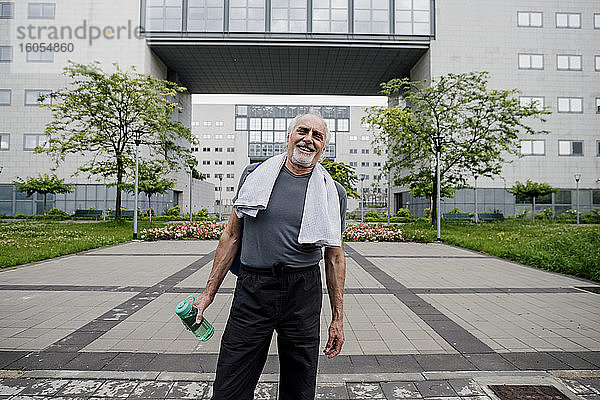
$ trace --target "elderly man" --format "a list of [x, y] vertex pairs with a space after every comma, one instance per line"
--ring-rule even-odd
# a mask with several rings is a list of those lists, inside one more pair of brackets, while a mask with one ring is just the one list
[[228, 321], [222, 338], [213, 393], [213, 400], [229, 399], [234, 400], [252, 399], [256, 385], [266, 360], [273, 332], [276, 331], [280, 368], [279, 399], [314, 399], [319, 349], [320, 315], [322, 300], [322, 289], [319, 262], [324, 248], [326, 279], [332, 312], [329, 336], [324, 352], [330, 358], [339, 354], [344, 341], [343, 326], [343, 292], [345, 276], [345, 263], [341, 237], [345, 224], [346, 192], [318, 162], [328, 142], [328, 128], [320, 115], [306, 114], [295, 118], [290, 125], [287, 136], [287, 153], [272, 157], [262, 163], [248, 166], [241, 178], [234, 204], [234, 210], [217, 247], [212, 270], [206, 288], [196, 301], [199, 321], [203, 312], [211, 303], [228, 269], [241, 246], [241, 268]]

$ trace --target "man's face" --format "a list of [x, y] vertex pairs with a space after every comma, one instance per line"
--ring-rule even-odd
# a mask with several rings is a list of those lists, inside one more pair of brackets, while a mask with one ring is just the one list
[[315, 115], [310, 114], [299, 117], [291, 133], [288, 137], [288, 158], [293, 163], [301, 167], [310, 168], [314, 167], [318, 161], [324, 150], [326, 137], [327, 128], [323, 120]]

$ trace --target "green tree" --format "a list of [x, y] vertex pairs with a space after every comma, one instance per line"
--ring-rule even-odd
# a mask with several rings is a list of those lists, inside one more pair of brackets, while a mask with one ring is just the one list
[[[393, 99], [402, 96], [408, 106], [380, 107], [367, 108], [367, 114], [363, 119], [375, 133], [374, 145], [378, 154], [387, 153], [387, 161], [382, 167], [382, 172], [393, 171], [394, 186], [407, 186], [413, 195], [426, 197], [436, 200], [437, 192], [436, 167], [440, 169], [441, 196], [451, 197], [457, 189], [466, 186], [467, 178], [476, 170], [480, 176], [491, 177], [500, 173], [502, 166], [507, 161], [507, 155], [518, 155], [519, 134], [529, 135], [548, 132], [537, 130], [526, 124], [525, 120], [531, 118], [545, 121], [543, 116], [550, 113], [545, 109], [540, 109], [537, 104], [521, 105], [517, 96], [519, 92], [515, 89], [507, 90], [488, 89], [488, 72], [472, 72], [461, 74], [448, 74], [432, 81], [427, 87], [424, 82], [416, 82], [406, 79], [394, 79], [381, 84], [381, 93]], [[437, 208], [433, 200], [432, 222], [436, 220]]]
[[63, 179], [59, 178], [54, 174], [49, 175], [47, 174], [40, 174], [36, 177], [28, 177], [24, 179], [17, 177], [17, 179], [13, 181], [13, 184], [17, 186], [17, 191], [22, 192], [26, 192], [28, 197], [35, 193], [39, 193], [43, 195], [43, 214], [45, 220], [46, 212], [46, 206], [47, 194], [68, 193], [72, 192], [74, 189], [74, 184], [65, 183]]
[[[139, 165], [138, 176], [138, 193], [145, 193], [148, 198], [149, 210], [149, 218], [152, 222], [152, 215], [151, 196], [157, 194], [163, 194], [174, 187], [175, 181], [168, 178], [163, 178], [165, 172], [162, 164], [157, 162], [151, 162]], [[123, 185], [123, 189], [131, 193], [135, 193], [135, 183], [127, 183]]]
[[532, 220], [536, 219], [535, 218], [535, 202], [537, 197], [547, 195], [552, 193], [556, 193], [559, 189], [553, 187], [546, 183], [541, 183], [533, 182], [528, 179], [525, 184], [518, 181], [509, 189], [507, 191], [516, 195], [521, 195], [532, 199]]
[[48, 94], [52, 99], [51, 104], [45, 105], [52, 113], [52, 120], [46, 127], [48, 150], [37, 149], [38, 152], [46, 152], [55, 159], [57, 166], [70, 154], [78, 154], [86, 157], [86, 162], [76, 171], [103, 177], [116, 185], [115, 218], [120, 220], [121, 192], [125, 183], [125, 178], [134, 167], [136, 138], [143, 146], [140, 156], [152, 160], [159, 160], [173, 170], [177, 170], [182, 165], [195, 165], [195, 160], [188, 146], [195, 141], [189, 129], [179, 122], [172, 119], [172, 114], [181, 109], [176, 100], [177, 96], [186, 90], [174, 83], [137, 73], [134, 67], [128, 71], [123, 70], [115, 63], [113, 72], [104, 72], [98, 62], [87, 65], [71, 63], [64, 70], [64, 75], [70, 78], [70, 84], [66, 87]]
[[354, 187], [357, 179], [354, 168], [345, 164], [341, 162], [336, 162], [328, 158], [326, 158], [321, 161], [321, 163], [326, 170], [327, 170], [334, 180], [341, 184], [345, 189], [349, 197], [356, 198], [360, 198], [360, 196]]

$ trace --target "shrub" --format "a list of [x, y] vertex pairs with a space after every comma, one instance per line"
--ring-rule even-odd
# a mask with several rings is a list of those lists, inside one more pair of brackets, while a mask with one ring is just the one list
[[375, 210], [371, 209], [365, 215], [366, 218], [381, 218], [380, 214]]
[[156, 214], [153, 208], [146, 208], [141, 211], [141, 216], [144, 217], [149, 217], [151, 211], [152, 215], [152, 216], [156, 216]]
[[395, 216], [398, 217], [412, 217], [412, 216], [409, 209], [407, 208], [399, 208]]
[[50, 209], [47, 213], [48, 216], [63, 216], [65, 217], [69, 215], [64, 211], [58, 208], [52, 208], [54, 209]]
[[180, 216], [180, 206], [176, 206], [171, 208], [163, 210], [163, 215], [168, 216]]
[[511, 216], [508, 216], [508, 219], [525, 219], [526, 216], [528, 212], [528, 210], [523, 210], [523, 211]]
[[581, 222], [588, 224], [600, 224], [600, 209], [596, 209], [589, 212], [587, 213], [582, 216], [580, 216], [581, 220]]
[[196, 217], [202, 221], [208, 220], [210, 219], [208, 210], [205, 208], [203, 208], [197, 212]]
[[457, 207], [452, 208], [448, 213], [451, 214], [459, 214], [463, 212]]
[[539, 218], [547, 220], [549, 220], [553, 219], [554, 215], [554, 213], [551, 208], [547, 207], [541, 212], [535, 215], [536, 219]]

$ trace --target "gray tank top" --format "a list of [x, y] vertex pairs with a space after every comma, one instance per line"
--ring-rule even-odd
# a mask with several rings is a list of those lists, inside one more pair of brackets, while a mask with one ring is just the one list
[[[259, 211], [255, 218], [244, 216], [243, 221], [243, 231], [241, 257], [241, 262], [245, 265], [256, 268], [270, 268], [276, 262], [295, 267], [303, 267], [313, 265], [319, 262], [322, 257], [322, 252], [320, 247], [314, 245], [297, 243], [308, 182], [311, 174], [295, 175], [284, 166], [276, 179], [267, 208]], [[341, 220], [341, 230], [345, 230], [345, 215], [347, 199], [346, 191], [341, 184], [335, 182], [340, 200]], [[240, 179], [238, 191], [248, 174], [255, 169], [258, 164], [252, 164], [245, 169]], [[237, 200], [237, 193], [233, 200]]]

